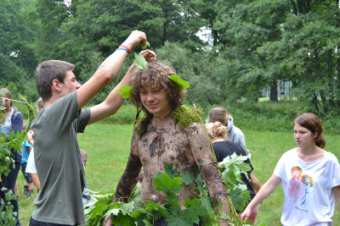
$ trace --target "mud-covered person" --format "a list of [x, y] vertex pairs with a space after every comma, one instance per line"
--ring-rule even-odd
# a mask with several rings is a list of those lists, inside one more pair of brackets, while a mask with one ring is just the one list
[[[174, 69], [166, 65], [156, 61], [151, 61], [148, 65], [147, 69], [139, 71], [134, 77], [132, 99], [137, 108], [143, 110], [145, 117], [134, 127], [130, 156], [125, 171], [118, 184], [115, 195], [116, 200], [120, 200], [127, 201], [138, 179], [138, 176], [142, 170], [141, 194], [143, 200], [151, 200], [162, 203], [165, 198], [163, 194], [155, 190], [152, 183], [152, 179], [158, 172], [163, 171], [166, 165], [171, 165], [176, 172], [188, 171], [195, 175], [201, 174], [207, 185], [209, 193], [214, 205], [218, 206], [219, 216], [224, 216], [228, 213], [227, 194], [221, 180], [219, 172], [216, 165], [216, 161], [211, 148], [211, 144], [204, 125], [200, 123], [194, 122], [184, 127], [177, 122], [174, 112], [182, 106], [183, 96], [183, 89], [177, 83], [168, 78], [175, 73]], [[188, 198], [195, 196], [195, 185], [185, 187], [180, 193], [179, 198], [181, 202]], [[154, 225], [160, 226], [167, 225], [164, 219], [154, 222]], [[112, 225], [112, 220], [107, 218], [104, 225]], [[226, 221], [221, 218], [220, 225], [228, 225]]]

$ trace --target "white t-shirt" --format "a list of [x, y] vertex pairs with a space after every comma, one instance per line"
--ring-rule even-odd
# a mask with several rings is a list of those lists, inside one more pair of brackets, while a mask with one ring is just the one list
[[26, 173], [32, 173], [37, 174], [37, 171], [34, 159], [34, 151], [32, 147], [32, 151], [31, 149], [27, 162], [26, 169], [25, 168]]
[[274, 175], [280, 178], [282, 184], [285, 197], [284, 207], [282, 212], [281, 223], [285, 226], [328, 226], [332, 225], [332, 217], [334, 213], [335, 205], [335, 199], [331, 189], [340, 185], [340, 166], [336, 156], [329, 152], [325, 152], [323, 157], [314, 161], [306, 162], [299, 158], [297, 153], [297, 149], [292, 149], [283, 154], [274, 171]]

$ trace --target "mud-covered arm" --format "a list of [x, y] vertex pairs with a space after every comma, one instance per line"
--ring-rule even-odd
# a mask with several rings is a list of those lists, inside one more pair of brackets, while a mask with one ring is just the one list
[[229, 209], [227, 199], [227, 193], [223, 184], [217, 165], [216, 159], [212, 150], [211, 143], [206, 130], [204, 126], [200, 124], [193, 124], [187, 128], [187, 134], [193, 156], [201, 172], [201, 174], [206, 183], [208, 188], [209, 194], [213, 202], [214, 206], [218, 207], [219, 213], [223, 216], [228, 215]]
[[142, 165], [138, 155], [138, 134], [134, 133], [132, 138], [130, 155], [124, 172], [123, 175], [120, 180], [116, 189], [115, 198], [117, 200], [127, 202], [130, 195], [133, 189], [137, 182], [137, 179], [141, 169]]

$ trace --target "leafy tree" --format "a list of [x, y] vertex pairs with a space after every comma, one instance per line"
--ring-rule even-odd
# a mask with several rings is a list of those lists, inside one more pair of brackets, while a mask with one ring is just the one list
[[26, 88], [27, 80], [32, 76], [36, 61], [36, 60], [32, 44], [35, 36], [34, 30], [30, 23], [29, 16], [32, 10], [33, 0], [26, 1], [18, 0], [9, 1], [9, 0], [0, 1], [0, 44], [0, 81], [3, 86], [9, 85], [11, 83], [15, 83], [17, 87], [17, 90], [23, 89], [30, 94], [29, 88]]

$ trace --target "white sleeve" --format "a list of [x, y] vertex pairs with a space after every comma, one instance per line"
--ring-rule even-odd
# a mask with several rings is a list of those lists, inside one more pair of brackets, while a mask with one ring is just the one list
[[32, 147], [32, 150], [30, 152], [26, 167], [26, 173], [32, 173], [36, 174], [37, 172], [35, 163], [34, 158], [34, 151]]
[[285, 162], [285, 155], [286, 154], [282, 155], [275, 167], [273, 174], [278, 177], [282, 180], [284, 177], [285, 179], [285, 166], [284, 168]]
[[331, 171], [330, 173], [331, 181], [330, 179], [331, 183], [331, 188], [333, 188], [339, 186], [340, 186], [340, 165], [336, 157], [334, 155], [333, 159], [332, 164], [330, 171]]

